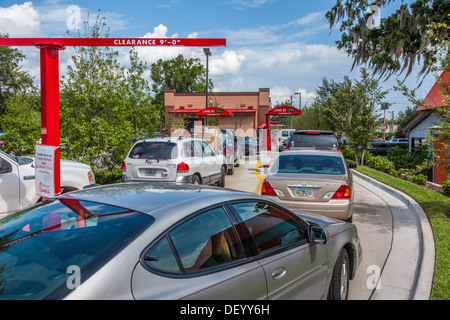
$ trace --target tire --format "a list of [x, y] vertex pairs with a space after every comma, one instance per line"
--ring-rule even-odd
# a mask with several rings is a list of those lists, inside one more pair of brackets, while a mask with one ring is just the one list
[[201, 181], [198, 175], [193, 175], [195, 176], [192, 176], [191, 184], [193, 184], [197, 185], [201, 184]]
[[347, 251], [344, 249], [342, 249], [337, 259], [336, 263], [334, 267], [331, 281], [328, 296], [328, 300], [347, 300], [348, 296], [349, 287], [350, 269], [349, 257]]
[[228, 175], [233, 175], [234, 173], [234, 164], [232, 165], [230, 165], [227, 172]]
[[221, 175], [220, 179], [217, 184], [220, 187], [225, 187], [225, 178], [227, 174], [226, 170], [227, 170], [225, 166], [222, 166], [221, 171]]

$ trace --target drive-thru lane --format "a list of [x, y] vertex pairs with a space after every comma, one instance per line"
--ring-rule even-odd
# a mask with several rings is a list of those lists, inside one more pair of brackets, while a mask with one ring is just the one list
[[[354, 213], [353, 222], [357, 227], [363, 250], [363, 259], [354, 279], [350, 285], [349, 299], [356, 300], [390, 300], [429, 299], [431, 289], [434, 264], [434, 242], [428, 220], [420, 207], [410, 198], [396, 190], [386, 186], [359, 173], [354, 171]], [[259, 167], [259, 163], [246, 161], [235, 170], [234, 175], [226, 177], [226, 187], [245, 191], [258, 193], [267, 168]]]

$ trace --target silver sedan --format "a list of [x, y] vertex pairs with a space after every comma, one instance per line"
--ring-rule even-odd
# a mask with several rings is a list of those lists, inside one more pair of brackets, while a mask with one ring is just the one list
[[7, 299], [257, 299], [347, 299], [349, 283], [361, 261], [362, 253], [356, 228], [353, 224], [304, 213], [294, 213], [272, 201], [258, 195], [213, 187], [192, 185], [134, 183], [125, 183], [81, 190], [59, 196], [0, 220], [0, 298]]
[[309, 212], [326, 216], [330, 218], [343, 220], [352, 221], [354, 195], [352, 175], [341, 152], [337, 151], [307, 150], [291, 150], [280, 153], [270, 168], [261, 189], [261, 194], [291, 209]]

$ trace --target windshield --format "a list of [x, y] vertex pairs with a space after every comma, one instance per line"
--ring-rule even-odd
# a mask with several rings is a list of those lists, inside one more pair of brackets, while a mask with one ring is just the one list
[[129, 158], [138, 159], [173, 159], [177, 158], [178, 154], [178, 148], [176, 143], [161, 141], [144, 141], [138, 143], [134, 146], [130, 152]]
[[80, 284], [96, 271], [152, 223], [153, 218], [144, 214], [114, 206], [85, 201], [62, 199], [44, 201], [38, 206], [10, 216], [0, 221], [0, 299], [12, 300], [17, 299], [61, 299], [71, 291], [70, 282], [73, 268], [79, 269]]
[[346, 173], [344, 164], [341, 157], [317, 155], [280, 155], [271, 169], [271, 173], [291, 173], [314, 174], [320, 174], [343, 175]]
[[296, 133], [291, 136], [290, 147], [298, 148], [299, 147], [305, 147], [326, 148], [338, 148], [337, 140], [334, 134], [308, 134], [304, 133], [300, 134]]

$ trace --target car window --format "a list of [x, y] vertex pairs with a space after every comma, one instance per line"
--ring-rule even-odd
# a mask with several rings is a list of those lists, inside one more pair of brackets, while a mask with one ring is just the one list
[[178, 149], [177, 144], [172, 142], [156, 141], [144, 141], [135, 144], [129, 154], [129, 158], [138, 159], [174, 159], [178, 157]]
[[301, 222], [290, 214], [270, 204], [259, 202], [245, 202], [232, 205], [242, 219], [250, 232], [259, 251], [262, 252], [296, 243], [302, 243], [307, 241], [307, 234]]
[[205, 142], [204, 141], [202, 142], [203, 146], [204, 156], [214, 156], [214, 152], [210, 146]]
[[290, 147], [296, 148], [303, 147], [328, 148], [338, 148], [337, 140], [334, 134], [316, 134], [298, 133], [294, 133], [290, 139]]
[[242, 246], [232, 224], [223, 208], [219, 207], [203, 213], [187, 221], [169, 233], [170, 238], [180, 259], [184, 272], [193, 272], [241, 259], [244, 257]]
[[194, 154], [193, 147], [191, 142], [184, 142], [183, 145], [183, 156], [189, 158], [194, 156]]
[[81, 276], [80, 280], [84, 281], [106, 262], [119, 252], [134, 239], [155, 220], [149, 215], [114, 206], [86, 201], [82, 201], [70, 199], [44, 201], [37, 206], [10, 216], [0, 221], [0, 270], [1, 280], [0, 299], [60, 299], [70, 291], [66, 284], [70, 281], [68, 268], [76, 266]]
[[200, 141], [193, 141], [193, 145], [194, 155], [196, 157], [202, 157], [203, 153], [202, 145], [201, 145]]
[[281, 154], [270, 169], [272, 173], [290, 173], [313, 174], [319, 174], [344, 175], [346, 172], [344, 163], [340, 157], [317, 155], [285, 155]]
[[144, 257], [144, 262], [151, 268], [165, 272], [174, 273], [181, 273], [181, 272], [174, 254], [166, 237], [165, 237], [159, 241]]

